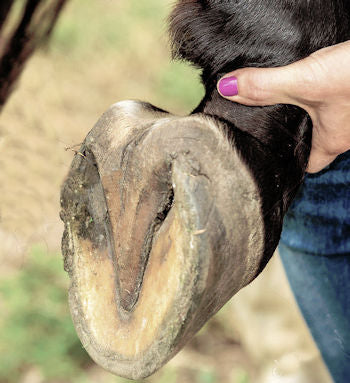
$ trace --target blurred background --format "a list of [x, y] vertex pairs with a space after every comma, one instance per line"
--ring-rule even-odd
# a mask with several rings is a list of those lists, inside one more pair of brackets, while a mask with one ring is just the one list
[[[0, 383], [88, 382], [128, 382], [104, 371], [91, 360], [78, 340], [70, 318], [67, 301], [68, 277], [63, 270], [60, 247], [63, 226], [59, 219], [59, 200], [60, 186], [68, 170], [76, 149], [102, 113], [112, 104], [123, 99], [141, 99], [177, 114], [187, 114], [197, 105], [203, 94], [198, 72], [184, 63], [171, 62], [167, 35], [166, 18], [174, 1], [164, 0], [70, 0], [64, 10], [49, 44], [39, 50], [29, 62], [11, 97], [0, 116]], [[277, 257], [265, 274], [223, 308], [178, 355], [156, 374], [144, 381], [154, 383], [202, 383], [301, 382], [328, 382], [319, 357], [296, 308]], [[298, 376], [293, 380], [285, 380], [291, 376]]]

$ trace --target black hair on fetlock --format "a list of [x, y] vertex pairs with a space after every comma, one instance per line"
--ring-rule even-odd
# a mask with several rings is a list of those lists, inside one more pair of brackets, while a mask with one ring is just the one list
[[181, 0], [176, 5], [170, 17], [170, 30], [173, 56], [190, 62], [202, 70], [202, 79], [206, 93], [199, 106], [195, 109], [193, 113], [204, 113], [220, 120], [232, 142], [254, 175], [261, 192], [265, 227], [265, 257], [260, 269], [267, 263], [278, 243], [282, 225], [282, 220], [303, 179], [310, 151], [312, 128], [311, 119], [304, 110], [292, 105], [279, 105], [264, 107], [250, 107], [230, 102], [219, 95], [216, 88], [217, 81], [225, 73], [244, 67], [272, 67], [283, 66], [306, 57], [318, 49], [350, 39], [350, 0], [344, 0], [200, 0]]

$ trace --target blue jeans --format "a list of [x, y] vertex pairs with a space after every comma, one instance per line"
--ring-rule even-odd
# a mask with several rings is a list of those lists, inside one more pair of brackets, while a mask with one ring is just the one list
[[286, 273], [298, 304], [312, 335], [333, 378], [336, 383], [350, 383], [350, 377], [350, 150], [340, 156], [327, 168], [316, 174], [308, 174], [285, 218], [279, 249]]

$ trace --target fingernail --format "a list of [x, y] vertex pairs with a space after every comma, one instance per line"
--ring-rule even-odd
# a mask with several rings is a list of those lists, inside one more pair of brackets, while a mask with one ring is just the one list
[[231, 77], [222, 78], [219, 82], [219, 83], [218, 87], [221, 94], [226, 97], [230, 97], [238, 95], [238, 82], [236, 77], [235, 76], [231, 76]]

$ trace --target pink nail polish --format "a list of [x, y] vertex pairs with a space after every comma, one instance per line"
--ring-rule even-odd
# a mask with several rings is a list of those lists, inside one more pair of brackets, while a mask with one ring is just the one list
[[218, 87], [221, 94], [226, 97], [230, 97], [238, 95], [238, 82], [236, 77], [235, 76], [231, 76], [231, 77], [222, 78], [219, 82], [219, 86]]

